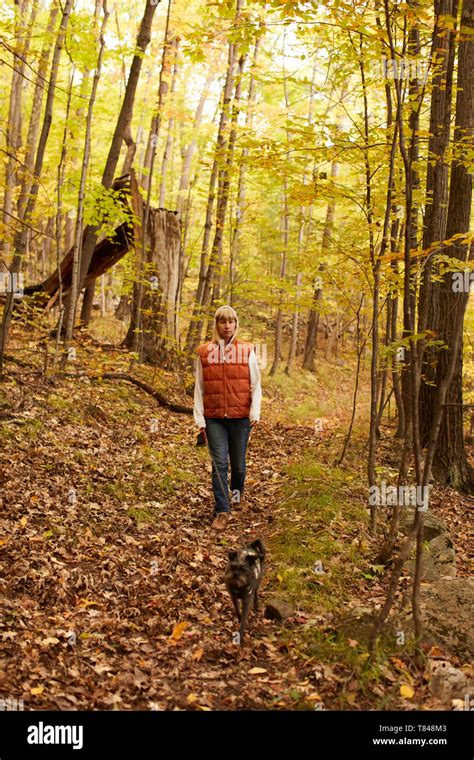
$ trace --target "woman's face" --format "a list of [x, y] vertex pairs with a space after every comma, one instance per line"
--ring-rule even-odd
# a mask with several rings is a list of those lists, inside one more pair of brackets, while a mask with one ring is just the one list
[[227, 342], [230, 340], [235, 331], [236, 323], [234, 318], [222, 315], [218, 317], [217, 323], [217, 327], [220, 338], [223, 338]]

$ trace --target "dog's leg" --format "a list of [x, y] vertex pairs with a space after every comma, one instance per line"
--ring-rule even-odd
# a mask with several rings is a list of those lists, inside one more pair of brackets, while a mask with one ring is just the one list
[[258, 590], [259, 589], [256, 589], [254, 594], [253, 607], [253, 608], [256, 613], [259, 609]]
[[252, 595], [249, 595], [242, 600], [242, 613], [240, 621], [240, 630], [239, 628], [240, 636], [240, 646], [242, 646], [244, 638], [246, 625], [252, 601]]
[[238, 602], [236, 597], [232, 596], [232, 599], [237, 618], [240, 623], [241, 618], [241, 614], [239, 609]]

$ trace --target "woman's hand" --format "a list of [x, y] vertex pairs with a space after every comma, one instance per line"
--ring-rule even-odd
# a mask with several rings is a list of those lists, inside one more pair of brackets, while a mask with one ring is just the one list
[[251, 428], [255, 428], [253, 427], [257, 424], [257, 420], [253, 420], [251, 421], [250, 422]]

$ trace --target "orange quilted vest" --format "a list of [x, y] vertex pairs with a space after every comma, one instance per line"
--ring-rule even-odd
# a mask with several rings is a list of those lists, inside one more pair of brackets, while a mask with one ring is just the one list
[[209, 342], [198, 347], [197, 352], [201, 359], [203, 372], [204, 391], [203, 395], [204, 409], [204, 416], [212, 418], [241, 418], [249, 416], [251, 404], [250, 373], [248, 364], [250, 352], [254, 349], [253, 344], [236, 340], [225, 346], [225, 360], [222, 360], [221, 348], [215, 343]]

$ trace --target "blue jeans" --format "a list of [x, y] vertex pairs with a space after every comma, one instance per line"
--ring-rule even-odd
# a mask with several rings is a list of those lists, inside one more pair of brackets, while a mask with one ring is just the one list
[[213, 418], [205, 417], [206, 427], [206, 433], [213, 460], [212, 465], [212, 483], [215, 500], [215, 513], [229, 512], [228, 469], [229, 457], [231, 468], [231, 488], [232, 494], [238, 502], [243, 493], [246, 470], [246, 451], [251, 427], [249, 417], [241, 418]]

